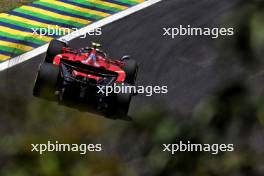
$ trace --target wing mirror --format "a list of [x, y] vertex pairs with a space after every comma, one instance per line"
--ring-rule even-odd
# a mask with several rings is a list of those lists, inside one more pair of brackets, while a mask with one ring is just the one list
[[130, 59], [130, 55], [126, 55], [122, 57], [121, 60], [121, 61], [128, 60]]

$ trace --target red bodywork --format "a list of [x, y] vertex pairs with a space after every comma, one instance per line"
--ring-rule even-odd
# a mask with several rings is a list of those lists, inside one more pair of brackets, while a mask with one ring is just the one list
[[[97, 54], [95, 49], [94, 49], [90, 52], [86, 53], [84, 52], [80, 52], [73, 50], [69, 48], [63, 48], [62, 50], [62, 54], [57, 55], [54, 59], [53, 62], [53, 64], [58, 65], [60, 64], [60, 60], [62, 59], [79, 62], [82, 62], [83, 64], [88, 64], [86, 65], [94, 66], [92, 61], [88, 62], [89, 63], [84, 63], [81, 61], [83, 61], [89, 57], [89, 56], [92, 52], [95, 53], [96, 57], [96, 61], [99, 65], [99, 66], [104, 68], [104, 69], [118, 73], [118, 78], [117, 76], [116, 82], [124, 82], [126, 76], [125, 71], [121, 68], [124, 64], [123, 62], [119, 60], [115, 60], [107, 58], [104, 58], [101, 54]], [[100, 77], [93, 75], [91, 75], [76, 71], [73, 71], [72, 74], [73, 77], [80, 76], [94, 79], [98, 81], [100, 78]]]

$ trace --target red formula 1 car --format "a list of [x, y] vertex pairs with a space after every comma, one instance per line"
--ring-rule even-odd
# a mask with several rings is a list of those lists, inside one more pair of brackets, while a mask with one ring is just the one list
[[71, 102], [72, 105], [76, 105], [80, 103], [84, 103], [93, 109], [102, 112], [105, 116], [122, 117], [127, 116], [128, 111], [132, 95], [136, 94], [133, 92], [112, 92], [106, 96], [105, 90], [112, 86], [133, 86], [136, 80], [138, 68], [137, 62], [129, 58], [129, 56], [125, 56], [118, 60], [116, 59], [110, 59], [104, 52], [99, 49], [100, 45], [101, 44], [93, 43], [92, 47], [88, 47], [76, 50], [70, 48], [67, 43], [57, 40], [52, 40], [48, 48], [45, 59], [40, 66], [37, 74], [33, 91], [34, 96], [57, 101], [62, 104]]

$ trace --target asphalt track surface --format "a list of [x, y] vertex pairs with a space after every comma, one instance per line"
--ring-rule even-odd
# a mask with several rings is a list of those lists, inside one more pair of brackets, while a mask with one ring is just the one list
[[[218, 66], [216, 61], [219, 55], [218, 44], [218, 40], [205, 37], [182, 37], [170, 39], [163, 36], [163, 27], [171, 27], [190, 24], [196, 27], [212, 27], [219, 26], [219, 21], [233, 10], [236, 5], [235, 1], [232, 2], [225, 0], [220, 1], [216, 0], [187, 0], [183, 1], [171, 0], [167, 0], [154, 5], [123, 19], [103, 27], [103, 35], [99, 37], [91, 37], [84, 39], [75, 39], [69, 43], [75, 48], [83, 47], [89, 45], [91, 40], [99, 42], [103, 45], [103, 49], [111, 56], [115, 58], [128, 54], [138, 61], [140, 69], [138, 79], [138, 85], [167, 85], [169, 89], [169, 93], [165, 95], [155, 95], [148, 97], [141, 95], [134, 98], [131, 105], [130, 112], [132, 116], [140, 109], [144, 108], [145, 105], [156, 104], [172, 111], [178, 111], [184, 114], [188, 114], [192, 113], [194, 108], [202, 99], [207, 97], [213, 93], [225, 81], [228, 74], [223, 69]], [[39, 64], [43, 58], [43, 54], [28, 61], [0, 73], [0, 95], [2, 100], [0, 109], [1, 113], [0, 124], [8, 124], [9, 120], [16, 116], [22, 119], [27, 118], [27, 113], [24, 112], [28, 104], [37, 104], [42, 101], [32, 96], [33, 83]], [[64, 107], [57, 107], [64, 112]]]

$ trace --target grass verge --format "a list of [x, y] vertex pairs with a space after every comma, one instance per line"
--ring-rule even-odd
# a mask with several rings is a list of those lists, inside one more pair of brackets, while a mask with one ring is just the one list
[[11, 10], [25, 4], [33, 2], [35, 0], [4, 0], [0, 1], [0, 13], [3, 12], [7, 12], [5, 11]]

